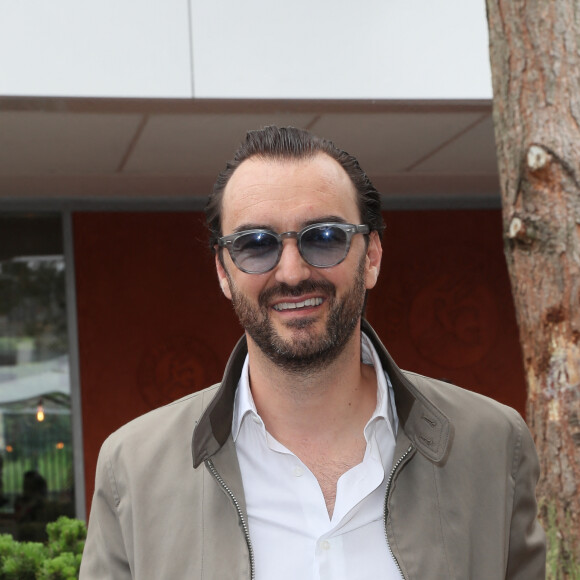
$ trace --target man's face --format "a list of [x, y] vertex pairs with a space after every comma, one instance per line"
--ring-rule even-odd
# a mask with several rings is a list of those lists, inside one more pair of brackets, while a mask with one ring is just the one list
[[[247, 334], [250, 348], [255, 345], [272, 361], [289, 370], [300, 371], [315, 370], [334, 360], [353, 336], [359, 322], [366, 290], [375, 285], [379, 270], [381, 249], [377, 234], [373, 231], [367, 248], [364, 236], [356, 234], [352, 239], [350, 250], [344, 261], [330, 268], [317, 268], [309, 265], [299, 254], [296, 239], [286, 239], [280, 261], [274, 269], [264, 274], [246, 274], [234, 265], [228, 251], [223, 251], [224, 267], [216, 257], [217, 274], [225, 294], [230, 299]], [[252, 158], [242, 163], [232, 176], [226, 188], [222, 202], [222, 233], [226, 235], [243, 230], [263, 228], [279, 233], [297, 231], [314, 222], [333, 222], [360, 223], [355, 189], [347, 175], [337, 162], [321, 153], [311, 160], [281, 161]]]

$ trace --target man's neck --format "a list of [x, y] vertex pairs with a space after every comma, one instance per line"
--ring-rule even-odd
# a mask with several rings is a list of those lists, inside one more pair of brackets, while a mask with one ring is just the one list
[[343, 438], [352, 437], [351, 429], [360, 433], [376, 407], [376, 376], [373, 368], [361, 363], [360, 331], [356, 331], [339, 356], [324, 368], [318, 368], [311, 372], [290, 372], [270, 361], [249, 338], [248, 342], [251, 391], [258, 411], [267, 429], [277, 440], [288, 446], [296, 446], [297, 441], [308, 441], [312, 444], [318, 443], [326, 447], [334, 441], [338, 445]]

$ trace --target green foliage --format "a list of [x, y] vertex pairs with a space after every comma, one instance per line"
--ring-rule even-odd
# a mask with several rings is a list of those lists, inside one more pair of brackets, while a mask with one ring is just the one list
[[16, 542], [14, 552], [3, 560], [0, 578], [3, 580], [36, 580], [36, 574], [47, 557], [47, 549], [43, 544], [35, 542]]
[[78, 579], [81, 559], [81, 554], [74, 554], [67, 552], [54, 558], [44, 561], [36, 576], [36, 580], [74, 580]]
[[10, 556], [14, 552], [16, 548], [15, 544], [17, 543], [10, 534], [0, 534], [0, 563], [4, 561], [6, 557]]
[[17, 542], [8, 534], [0, 534], [0, 580], [74, 580], [78, 578], [82, 553], [86, 536], [86, 527], [84, 522], [62, 516], [58, 520], [47, 525], [48, 543], [44, 544], [33, 542]]
[[54, 522], [48, 524], [46, 528], [48, 536], [48, 548], [51, 554], [55, 556], [65, 553], [70, 553], [74, 555], [81, 555], [83, 551], [86, 537], [86, 526], [84, 522], [79, 520], [69, 518], [62, 516]]
[[547, 565], [546, 576], [547, 580], [580, 580], [580, 560], [579, 555], [574, 553], [573, 547], [566, 538], [572, 538], [576, 535], [572, 530], [571, 521], [567, 520], [565, 528], [562, 532], [558, 526], [557, 517], [557, 509], [555, 503], [551, 502], [542, 505], [541, 513], [547, 538]]

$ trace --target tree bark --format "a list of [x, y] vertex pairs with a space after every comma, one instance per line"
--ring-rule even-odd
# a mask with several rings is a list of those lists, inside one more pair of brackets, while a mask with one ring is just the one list
[[562, 566], [574, 555], [580, 557], [580, 70], [580, 0], [487, 0], [490, 52], [494, 99], [493, 112], [502, 198], [505, 251], [516, 309], [528, 386], [527, 419], [535, 439], [542, 470], [538, 493], [544, 525], [556, 525]]

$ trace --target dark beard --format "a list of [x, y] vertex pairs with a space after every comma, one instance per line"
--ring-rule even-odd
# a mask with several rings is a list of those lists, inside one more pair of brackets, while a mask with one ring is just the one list
[[[283, 284], [267, 289], [259, 295], [257, 307], [238, 291], [228, 275], [233, 307], [243, 327], [260, 349], [272, 362], [286, 371], [302, 375], [311, 374], [326, 367], [340, 355], [353, 333], [362, 315], [366, 290], [364, 282], [364, 270], [365, 264], [364, 256], [360, 263], [352, 286], [342, 300], [338, 301], [335, 287], [331, 282], [306, 280], [293, 287]], [[329, 314], [324, 334], [320, 336], [313, 336], [307, 332], [314, 323], [314, 319], [306, 318], [288, 322], [287, 327], [297, 330], [297, 336], [287, 340], [282, 338], [275, 330], [271, 320], [268, 305], [274, 297], [299, 296], [321, 290], [328, 300]]]

